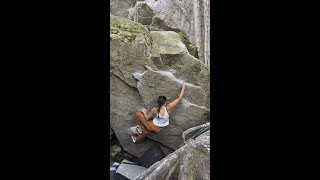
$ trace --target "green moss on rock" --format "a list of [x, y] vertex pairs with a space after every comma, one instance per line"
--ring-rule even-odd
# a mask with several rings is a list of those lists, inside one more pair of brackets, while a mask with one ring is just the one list
[[195, 57], [195, 58], [199, 58], [198, 55], [197, 47], [193, 44], [191, 42], [190, 44], [188, 44], [187, 48], [189, 53], [191, 53], [189, 54]]
[[143, 38], [145, 39], [147, 44], [150, 45], [152, 44], [152, 39], [151, 41], [150, 33], [142, 24], [134, 22], [130, 20], [120, 17], [110, 15], [110, 38], [113, 39], [118, 39], [127, 43], [130, 43], [138, 39]]
[[210, 156], [209, 152], [205, 151], [204, 152], [203, 151], [201, 155], [203, 159], [208, 160], [210, 159], [209, 154]]
[[197, 47], [189, 41], [186, 35], [181, 31], [178, 32], [178, 33], [181, 40], [186, 46], [189, 53], [191, 55], [197, 58], [199, 58], [198, 55]]

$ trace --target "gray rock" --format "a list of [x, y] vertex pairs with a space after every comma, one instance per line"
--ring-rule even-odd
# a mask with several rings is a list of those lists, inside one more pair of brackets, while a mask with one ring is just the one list
[[175, 179], [184, 180], [195, 179], [210, 180], [210, 136], [204, 136], [199, 140], [195, 140], [191, 141], [163, 159], [161, 161], [157, 162], [150, 167], [135, 178], [135, 180], [141, 180], [145, 179], [152, 180], [160, 180]]
[[132, 8], [136, 4], [137, 0], [110, 0], [110, 13], [113, 15], [122, 17], [127, 18], [129, 13], [128, 9]]
[[151, 39], [149, 31], [144, 27], [142, 25], [120, 17], [110, 16], [110, 72], [120, 78], [132, 87], [136, 87], [136, 81], [133, 77], [133, 74], [137, 72], [142, 72], [146, 70], [145, 65], [153, 66], [150, 57], [151, 43]]
[[142, 23], [144, 25], [148, 25], [150, 29], [155, 30], [155, 29], [168, 31], [169, 30], [181, 31], [186, 35], [191, 42], [195, 44], [194, 33], [194, 21], [193, 4], [193, 0], [183, 0], [185, 1], [177, 0], [157, 0], [159, 1], [151, 0], [140, 1], [132, 0], [111, 0], [110, 5], [110, 11], [112, 15], [120, 16], [134, 21]]
[[[209, 89], [206, 93], [202, 88], [203, 87], [187, 83], [185, 96], [180, 106], [176, 108], [170, 118], [170, 126], [163, 128], [161, 134], [152, 135], [150, 138], [162, 143], [171, 148], [176, 149], [183, 141], [180, 134], [185, 130], [189, 128], [209, 121], [210, 110], [208, 109], [209, 105]], [[137, 87], [140, 95], [144, 102], [144, 106], [150, 109], [156, 105], [156, 96], [165, 95], [169, 102], [174, 100], [180, 92], [182, 80], [186, 80], [186, 82], [199, 82], [197, 79], [198, 73], [190, 77], [186, 76], [182, 76], [179, 71], [175, 71], [175, 75], [180, 75], [181, 80], [174, 76], [174, 74], [169, 71], [158, 71], [148, 70], [140, 75], [142, 77], [138, 78], [139, 82]], [[166, 41], [164, 36], [161, 47], [171, 43], [171, 48], [167, 51], [161, 48], [157, 49], [163, 54], [170, 54], [179, 56], [179, 52], [183, 54], [179, 61], [183, 61], [184, 57], [188, 55], [184, 48], [174, 48], [175, 42]], [[187, 66], [180, 69], [185, 68], [185, 71], [189, 71], [189, 73], [193, 73], [195, 70], [191, 66]], [[207, 86], [209, 78], [209, 74], [207, 70], [206, 77], [207, 82], [203, 81], [203, 85]], [[194, 60], [194, 63], [202, 64], [200, 61]], [[167, 70], [170, 68], [176, 68], [172, 65], [172, 66], [163, 69]], [[152, 41], [154, 42], [153, 46], [156, 46], [156, 41]], [[159, 33], [168, 33], [166, 32], [156, 32]], [[177, 38], [177, 42], [181, 42]], [[197, 122], [193, 120], [197, 118]], [[188, 64], [188, 61], [183, 63]], [[152, 35], [155, 32], [151, 32]], [[178, 64], [177, 62], [172, 64]], [[189, 62], [190, 65], [192, 62]]]
[[149, 25], [152, 23], [152, 19], [155, 15], [155, 13], [151, 7], [146, 3], [142, 1], [143, 2], [137, 2], [134, 7], [129, 9], [129, 15], [128, 19], [132, 20], [136, 22], [138, 22], [144, 25]]
[[151, 8], [152, 8], [156, 15], [155, 15], [154, 19], [157, 18], [153, 24], [156, 27], [165, 30], [175, 30], [182, 31], [188, 38], [191, 42], [195, 44], [194, 29], [194, 21], [193, 4], [193, 0], [183, 0], [185, 1], [177, 0], [157, 0], [159, 1], [151, 0], [145, 0], [146, 4]]
[[170, 31], [151, 31], [150, 35], [151, 35], [153, 42], [151, 52], [151, 59], [157, 67], [158, 69], [171, 72], [178, 78], [184, 80], [189, 83], [202, 88], [205, 93], [204, 98], [206, 99], [205, 106], [210, 108], [210, 74], [208, 68], [200, 61], [189, 54], [186, 47], [181, 41], [178, 34], [174, 32]]
[[113, 138], [114, 134], [113, 130], [110, 128], [110, 140]]
[[122, 148], [127, 152], [135, 156], [139, 157], [150, 147], [155, 143], [157, 143], [163, 151], [167, 154], [173, 152], [173, 150], [164, 146], [161, 144], [147, 138], [146, 138], [140, 142], [133, 143], [131, 138], [132, 134], [128, 132], [130, 132], [130, 127], [135, 126], [134, 113], [140, 109], [143, 108], [143, 104], [137, 89], [132, 87], [127, 84], [122, 80], [115, 75], [111, 75], [110, 80], [110, 124], [113, 129]]
[[120, 146], [115, 144], [116, 145], [112, 145], [110, 148], [110, 153], [111, 157], [113, 157], [117, 154], [121, 152], [122, 150]]
[[[182, 142], [183, 144], [183, 140], [181, 136], [182, 132], [186, 130], [191, 127], [203, 124], [209, 120], [210, 111], [205, 106], [206, 98], [205, 100], [206, 94], [201, 88], [187, 83], [186, 86], [186, 92], [184, 98], [181, 102], [172, 112], [170, 119], [170, 125], [166, 127], [162, 128], [161, 133], [149, 136], [150, 138], [167, 146], [173, 149], [177, 149]], [[139, 81], [137, 87], [144, 104], [149, 110], [156, 105], [156, 98], [161, 95], [166, 95], [168, 103], [176, 99], [181, 89], [181, 85], [182, 81], [177, 79], [169, 72], [161, 71], [157, 71], [147, 70], [142, 76]]]
[[[110, 21], [111, 28], [110, 36], [110, 124], [122, 147], [125, 151], [135, 156], [139, 157], [151, 146], [155, 143], [159, 144], [160, 148], [167, 154], [178, 148], [183, 142], [181, 135], [183, 131], [189, 128], [209, 121], [210, 110], [208, 104], [209, 94], [206, 88], [209, 84], [209, 78], [208, 69], [198, 60], [189, 55], [188, 52], [176, 33], [172, 32], [150, 32], [141, 24], [119, 17], [111, 16]], [[184, 100], [173, 110], [170, 119], [170, 125], [162, 129], [161, 133], [146, 138], [140, 142], [133, 143], [130, 137], [132, 134], [130, 127], [135, 126], [134, 113], [145, 107], [148, 111], [154, 106], [159, 95], [165, 95], [170, 102], [179, 96], [182, 80], [186, 80], [187, 84]]]

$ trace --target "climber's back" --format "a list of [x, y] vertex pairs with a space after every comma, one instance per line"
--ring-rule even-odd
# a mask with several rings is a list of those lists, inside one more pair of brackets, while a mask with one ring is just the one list
[[169, 115], [166, 107], [162, 108], [164, 109], [164, 113], [163, 114], [165, 115], [161, 115], [161, 111], [157, 114], [158, 115], [154, 117], [153, 122], [156, 126], [160, 127], [164, 127], [169, 125]]

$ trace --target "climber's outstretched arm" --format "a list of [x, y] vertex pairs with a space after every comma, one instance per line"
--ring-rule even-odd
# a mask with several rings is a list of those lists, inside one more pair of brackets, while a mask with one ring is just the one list
[[183, 97], [184, 96], [185, 88], [186, 85], [185, 82], [183, 82], [181, 91], [179, 97], [167, 105], [167, 109], [170, 113], [171, 111], [180, 101]]

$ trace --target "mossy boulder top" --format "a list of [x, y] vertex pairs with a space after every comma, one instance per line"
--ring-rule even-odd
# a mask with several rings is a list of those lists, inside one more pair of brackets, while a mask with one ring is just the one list
[[110, 38], [120, 40], [127, 43], [136, 42], [140, 40], [142, 40], [146, 41], [146, 44], [151, 45], [152, 43], [151, 36], [150, 38], [150, 33], [147, 28], [145, 28], [142, 24], [134, 22], [124, 18], [110, 15]]

